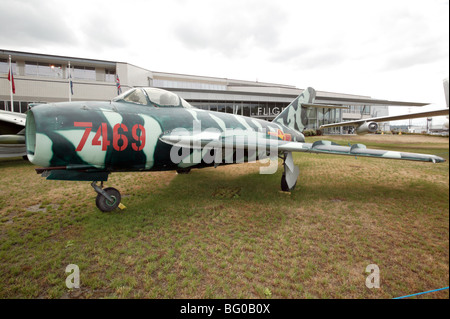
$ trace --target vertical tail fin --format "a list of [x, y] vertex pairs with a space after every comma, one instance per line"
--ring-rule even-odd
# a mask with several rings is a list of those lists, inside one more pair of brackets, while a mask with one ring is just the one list
[[295, 130], [302, 132], [307, 124], [307, 117], [306, 108], [301, 105], [304, 104], [313, 104], [314, 100], [316, 96], [316, 92], [312, 87], [308, 87], [276, 117], [273, 121]]

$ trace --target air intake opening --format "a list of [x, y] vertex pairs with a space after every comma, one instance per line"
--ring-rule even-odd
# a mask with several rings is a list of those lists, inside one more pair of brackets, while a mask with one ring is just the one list
[[25, 133], [26, 141], [26, 147], [28, 159], [31, 161], [35, 153], [36, 143], [36, 126], [33, 111], [29, 110], [27, 114]]

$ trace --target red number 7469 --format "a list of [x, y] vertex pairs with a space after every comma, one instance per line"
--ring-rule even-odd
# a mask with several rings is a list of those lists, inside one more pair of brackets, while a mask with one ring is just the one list
[[[114, 150], [118, 151], [122, 151], [126, 149], [128, 145], [128, 137], [122, 133], [128, 132], [127, 125], [119, 123], [113, 127], [113, 138], [112, 142]], [[132, 128], [132, 136], [134, 140], [131, 144], [132, 149], [135, 151], [140, 151], [145, 147], [146, 135], [145, 128], [140, 124], [135, 124]], [[106, 151], [108, 146], [112, 143], [108, 139], [107, 123], [101, 123], [97, 130], [95, 135], [92, 140], [92, 146], [101, 145], [102, 147], [102, 151]], [[85, 129], [84, 133], [75, 151], [81, 151], [84, 147], [91, 131], [92, 131], [92, 122], [74, 122], [74, 127], [84, 127]]]

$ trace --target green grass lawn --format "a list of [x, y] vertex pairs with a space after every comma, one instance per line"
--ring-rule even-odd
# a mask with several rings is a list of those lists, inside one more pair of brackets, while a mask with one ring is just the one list
[[[294, 159], [300, 170], [297, 187], [290, 195], [280, 192], [281, 167], [274, 175], [259, 175], [259, 163], [243, 164], [196, 170], [186, 175], [178, 175], [173, 172], [113, 173], [106, 185], [119, 188], [126, 210], [102, 214], [95, 206], [96, 194], [87, 182], [48, 181], [36, 174], [33, 165], [20, 159], [0, 159], [0, 298], [390, 298], [449, 286], [449, 162], [439, 164], [319, 154], [296, 154]], [[423, 138], [381, 136], [373, 137], [309, 137], [309, 142], [319, 139], [331, 139], [343, 145], [349, 143], [366, 143], [369, 147], [440, 155], [448, 160], [448, 139], [433, 137]], [[71, 263], [80, 267], [80, 289], [66, 289], [66, 267]], [[378, 264], [380, 271], [380, 288], [367, 289], [365, 268], [370, 264]], [[421, 298], [450, 298], [447, 290], [416, 297]]]

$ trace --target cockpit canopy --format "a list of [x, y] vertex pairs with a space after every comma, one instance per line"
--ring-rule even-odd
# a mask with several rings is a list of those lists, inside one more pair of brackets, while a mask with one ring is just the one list
[[177, 95], [171, 92], [165, 90], [154, 88], [133, 88], [116, 97], [113, 101], [118, 102], [125, 102], [137, 104], [142, 105], [160, 107], [171, 107], [194, 108], [190, 104], [183, 99]]

